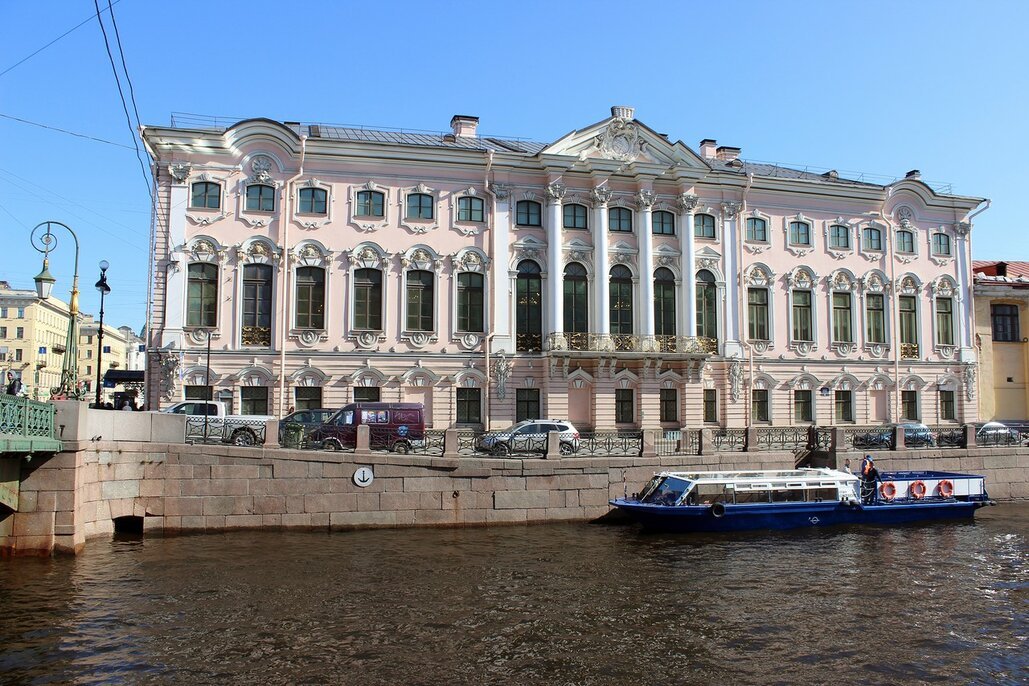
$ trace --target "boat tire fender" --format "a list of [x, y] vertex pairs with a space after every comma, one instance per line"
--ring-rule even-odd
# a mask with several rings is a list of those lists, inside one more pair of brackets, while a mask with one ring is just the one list
[[883, 499], [889, 501], [895, 498], [897, 490], [895, 484], [892, 482], [884, 482], [880, 488], [880, 494]]
[[919, 500], [925, 497], [927, 490], [925, 483], [921, 480], [917, 480], [912, 483], [910, 487], [910, 493], [913, 499]]
[[726, 508], [724, 502], [716, 502], [711, 506], [710, 510], [712, 515], [716, 518], [722, 518], [725, 514]]
[[948, 498], [953, 496], [954, 490], [954, 485], [952, 481], [948, 479], [944, 479], [939, 483], [938, 488], [939, 492], [942, 497]]

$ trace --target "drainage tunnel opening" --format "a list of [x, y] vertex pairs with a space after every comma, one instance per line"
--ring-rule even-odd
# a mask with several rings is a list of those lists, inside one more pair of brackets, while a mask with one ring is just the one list
[[133, 534], [142, 535], [144, 531], [143, 517], [137, 516], [124, 516], [114, 518], [114, 534]]

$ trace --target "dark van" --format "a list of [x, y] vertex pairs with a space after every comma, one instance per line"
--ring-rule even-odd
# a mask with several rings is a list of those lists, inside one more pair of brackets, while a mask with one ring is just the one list
[[399, 403], [366, 402], [346, 405], [310, 433], [309, 441], [325, 450], [355, 449], [356, 445], [357, 426], [366, 424], [369, 428], [370, 448], [375, 449], [386, 449], [396, 453], [405, 454], [411, 451], [412, 444], [424, 440], [425, 425], [423, 404], [419, 403]]

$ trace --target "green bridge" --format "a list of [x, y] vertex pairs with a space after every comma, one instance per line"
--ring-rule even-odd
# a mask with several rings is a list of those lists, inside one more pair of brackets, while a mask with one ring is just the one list
[[14, 510], [18, 510], [18, 499], [21, 462], [23, 458], [38, 454], [51, 454], [61, 451], [61, 442], [55, 436], [55, 406], [51, 403], [41, 402], [9, 395], [0, 395], [0, 504]]

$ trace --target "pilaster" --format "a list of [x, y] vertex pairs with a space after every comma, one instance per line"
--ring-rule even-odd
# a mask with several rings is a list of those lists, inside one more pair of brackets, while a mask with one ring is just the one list
[[680, 215], [681, 275], [683, 305], [682, 309], [685, 321], [684, 335], [692, 337], [697, 336], [696, 287], [696, 252], [694, 230], [693, 226], [695, 209], [698, 203], [697, 195], [682, 193], [679, 198]]

